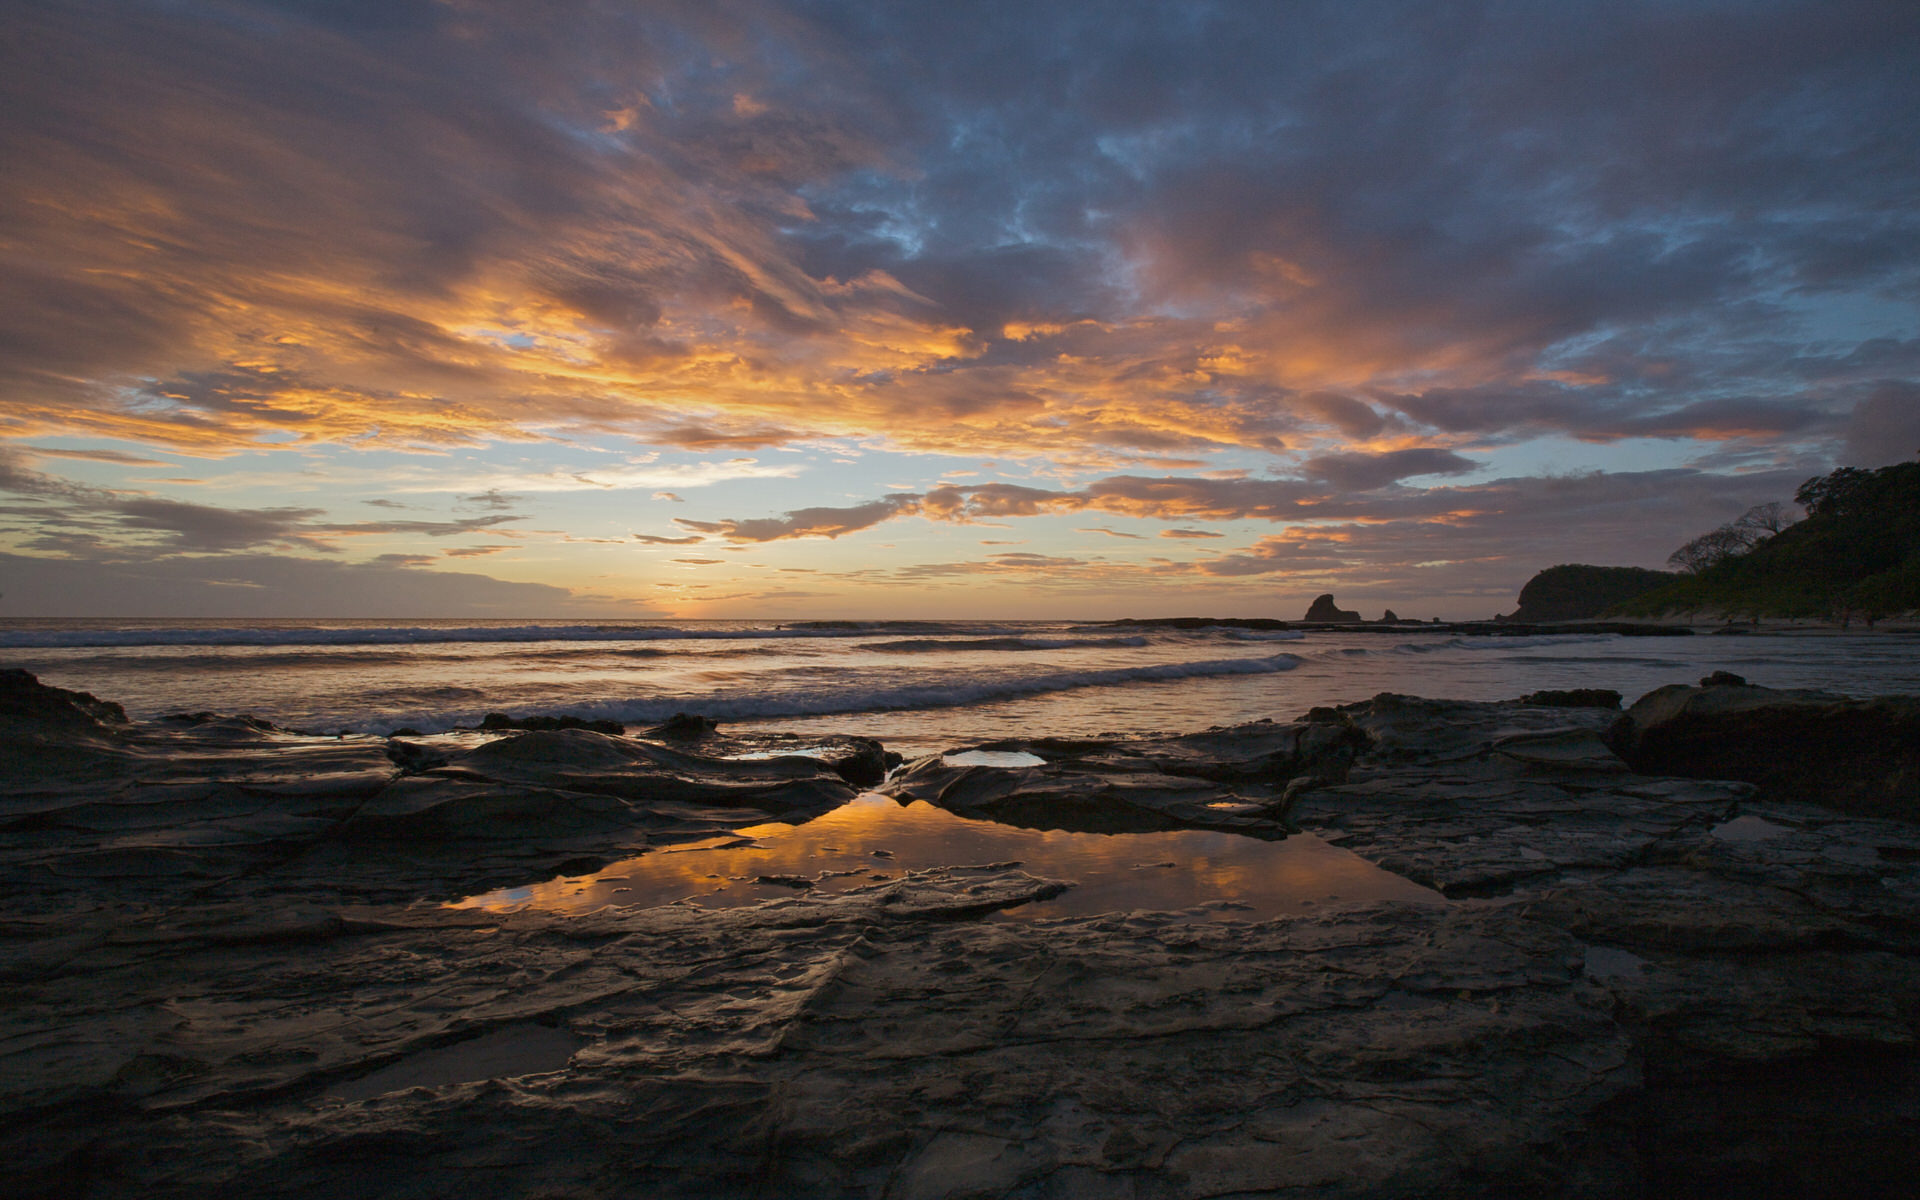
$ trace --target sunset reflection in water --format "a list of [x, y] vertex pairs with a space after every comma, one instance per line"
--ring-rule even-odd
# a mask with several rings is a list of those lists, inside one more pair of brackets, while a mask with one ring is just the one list
[[[1381, 900], [1444, 902], [1442, 896], [1306, 833], [1273, 843], [1230, 833], [1195, 831], [1104, 834], [1033, 830], [961, 817], [920, 801], [907, 804], [869, 793], [800, 826], [769, 822], [704, 842], [665, 847], [613, 864], [594, 874], [493, 891], [457, 903], [501, 912], [525, 907], [580, 914], [611, 905], [646, 907], [688, 900], [708, 908], [735, 907], [798, 894], [842, 892], [931, 867], [1018, 863], [1030, 875], [1073, 881], [1074, 887], [1057, 898], [1006, 910], [1011, 917], [1040, 919], [1134, 910], [1181, 910], [1205, 905], [1208, 919], [1258, 919]], [[812, 889], [754, 881], [770, 875], [812, 881]]]

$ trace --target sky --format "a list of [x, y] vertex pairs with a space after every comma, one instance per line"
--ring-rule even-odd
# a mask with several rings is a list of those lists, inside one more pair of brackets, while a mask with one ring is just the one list
[[1155, 615], [1300, 616], [1320, 592], [1368, 616], [1483, 618], [1508, 609], [1532, 573], [1563, 561], [1659, 567], [1680, 543], [1839, 465], [1886, 466], [1920, 450], [1920, 5], [1891, 2], [1190, 3], [937, 3], [721, 0], [0, 0], [0, 617], [1094, 618]]

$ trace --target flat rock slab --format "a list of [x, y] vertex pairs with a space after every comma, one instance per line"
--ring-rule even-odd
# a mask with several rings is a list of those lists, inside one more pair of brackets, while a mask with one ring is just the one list
[[787, 752], [729, 758], [738, 746], [688, 747], [573, 729], [422, 742], [362, 736], [320, 737], [287, 733], [251, 719], [191, 717], [134, 725], [92, 697], [41, 686], [22, 671], [0, 677], [0, 751], [9, 767], [0, 780], [0, 882], [13, 898], [14, 914], [69, 913], [73, 924], [99, 906], [176, 904], [269, 895], [336, 902], [393, 902], [545, 879], [569, 866], [584, 871], [655, 844], [705, 837], [773, 819], [799, 821], [843, 803], [858, 791], [845, 775], [875, 773], [885, 753], [869, 739], [825, 739], [821, 758]]
[[[1287, 785], [1303, 776], [1343, 778], [1366, 740], [1350, 720], [1335, 719], [1286, 723], [1264, 721], [1188, 735], [1138, 739], [1018, 739], [998, 741], [913, 762], [878, 789], [897, 798], [923, 800], [965, 816], [1033, 828], [1105, 833], [1158, 831], [1185, 828], [1218, 830], [1268, 838], [1284, 837]], [[1008, 755], [1032, 760], [1025, 766], [976, 765], [968, 759]]]
[[1609, 1016], [1611, 996], [1583, 976], [1582, 946], [1567, 933], [1509, 912], [1380, 907], [1263, 925], [1196, 924], [1165, 913], [1031, 924], [964, 921], [983, 908], [1039, 898], [1054, 884], [1004, 871], [934, 873], [831, 900], [804, 898], [716, 914], [685, 908], [613, 911], [570, 922], [513, 913], [480, 923], [435, 912], [345, 928], [297, 947], [179, 940], [88, 962], [34, 990], [41, 1033], [6, 1056], [15, 1112], [0, 1147], [51, 1195], [358, 1195], [368, 1179], [455, 1181], [464, 1195], [590, 1192], [665, 1196], [1086, 1194], [1186, 1196], [1278, 1188], [1414, 1187], [1452, 1173], [1465, 1153], [1494, 1170], [1534, 1178], [1540, 1148], [1579, 1141], [1591, 1115], [1638, 1084], [1630, 1035]]

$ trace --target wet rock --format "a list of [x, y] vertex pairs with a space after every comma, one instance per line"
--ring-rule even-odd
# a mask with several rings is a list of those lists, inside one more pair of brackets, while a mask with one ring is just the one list
[[1032, 828], [1111, 833], [1195, 828], [1223, 830], [1270, 838], [1284, 837], [1286, 785], [1306, 773], [1321, 779], [1341, 779], [1367, 740], [1350, 720], [1335, 712], [1333, 719], [1282, 724], [1269, 721], [1187, 735], [1140, 739], [1021, 739], [992, 742], [971, 749], [989, 754], [1019, 753], [1040, 760], [1039, 765], [1006, 767], [956, 764], [950, 755], [933, 756], [911, 764], [879, 790], [897, 798], [924, 800], [959, 814]]
[[834, 772], [851, 785], [861, 788], [873, 788], [881, 784], [893, 767], [902, 764], [903, 756], [885, 751], [880, 742], [870, 739], [853, 739], [856, 743], [850, 751], [824, 759]]
[[78, 730], [101, 731], [127, 724], [126, 714], [120, 705], [100, 700], [88, 693], [71, 691], [41, 684], [32, 673], [19, 669], [0, 669], [0, 736], [44, 729], [71, 733]]
[[1427, 1192], [1456, 1178], [1464, 1145], [1482, 1178], [1553, 1185], [1563, 1177], [1541, 1162], [1540, 1148], [1580, 1146], [1589, 1115], [1632, 1093], [1639, 1076], [1630, 1041], [1580, 975], [1581, 947], [1568, 934], [1509, 913], [1380, 908], [1263, 925], [1197, 925], [1167, 914], [1014, 925], [969, 919], [1011, 903], [1035, 902], [1060, 885], [1010, 872], [926, 873], [833, 899], [803, 895], [737, 911], [609, 910], [565, 925], [528, 913], [469, 919], [420, 912], [383, 930], [311, 944], [300, 960], [233, 946], [217, 953], [250, 980], [244, 1013], [223, 997], [209, 950], [189, 940], [170, 945], [164, 972], [104, 967], [128, 1000], [166, 998], [165, 1021], [119, 1024], [113, 1045], [74, 1034], [98, 1008], [81, 977], [35, 988], [31, 1003], [72, 1005], [63, 1043], [11, 1048], [0, 1153], [48, 1191], [214, 1196], [343, 1194], [391, 1170], [423, 1185], [461, 1180], [468, 1195], [617, 1192], [667, 1196], [1042, 1194], [1094, 1190], [1105, 1177], [1168, 1197], [1313, 1188], [1334, 1173], [1357, 1191]]
[[414, 777], [395, 781], [365, 803], [340, 825], [334, 836], [357, 842], [406, 842], [431, 845], [453, 841], [496, 840], [512, 843], [535, 843], [600, 834], [613, 838], [646, 825], [645, 815], [618, 798], [587, 791], [521, 785], [509, 788], [457, 779]]
[[391, 736], [387, 742], [386, 753], [395, 764], [407, 773], [416, 773], [446, 765], [450, 757], [450, 752], [444, 748], [403, 740], [397, 736]]
[[1577, 689], [1536, 691], [1520, 698], [1518, 703], [1532, 706], [1619, 709], [1623, 698], [1620, 692], [1610, 689], [1581, 688]]
[[495, 732], [514, 730], [537, 731], [574, 730], [578, 729], [618, 736], [626, 731], [620, 722], [610, 720], [585, 718], [571, 715], [550, 716], [540, 715], [517, 718], [498, 712], [486, 714], [479, 726], [481, 730]]
[[[669, 839], [703, 836], [776, 815], [798, 821], [844, 802], [856, 793], [829, 765], [813, 758], [782, 756], [746, 761], [697, 755], [661, 745], [578, 728], [524, 732], [428, 760], [370, 797], [341, 824], [333, 836], [350, 842], [443, 849], [443, 854], [466, 854], [458, 847], [478, 841], [553, 855], [576, 853], [582, 849], [641, 849], [657, 836]], [[721, 816], [715, 812], [748, 811], [752, 816]]]
[[1510, 734], [1495, 738], [1490, 744], [1492, 751], [1520, 763], [1556, 771], [1581, 771], [1625, 774], [1629, 768], [1611, 749], [1598, 731], [1590, 729], [1565, 729]]
[[174, 902], [189, 888], [201, 896], [269, 892], [385, 902], [544, 879], [559, 864], [585, 856], [639, 853], [654, 844], [707, 837], [774, 818], [802, 821], [855, 795], [842, 770], [871, 779], [886, 753], [871, 739], [815, 739], [844, 762], [777, 753], [761, 761], [731, 761], [585, 730], [534, 731], [486, 741], [456, 734], [429, 744], [371, 737], [321, 738], [278, 731], [264, 723], [227, 718], [104, 725], [88, 709], [36, 684], [25, 692], [32, 721], [0, 730], [9, 769], [0, 778], [0, 884], [17, 893], [16, 912], [52, 912], [77, 905]]
[[1291, 818], [1300, 826], [1445, 895], [1466, 898], [1517, 894], [1640, 862], [1686, 830], [1702, 830], [1731, 817], [1751, 789], [1741, 784], [1633, 778], [1601, 738], [1610, 718], [1606, 710], [1445, 701], [1384, 694], [1343, 711], [1373, 744], [1343, 780], [1305, 783], [1292, 797]]
[[370, 1179], [403, 1179], [421, 1194], [662, 1196], [1336, 1196], [1905, 1194], [1920, 1081], [1920, 826], [1767, 799], [1750, 783], [1630, 774], [1603, 746], [1608, 709], [1380, 696], [1358, 705], [1182, 737], [995, 742], [1042, 757], [1044, 767], [985, 769], [924, 760], [900, 778], [965, 803], [1193, 819], [1290, 797], [1298, 825], [1468, 903], [1380, 903], [1253, 923], [1190, 910], [1009, 921], [992, 914], [1043, 903], [1070, 885], [1034, 862], [910, 871], [844, 892], [801, 887], [748, 908], [605, 908], [583, 915], [421, 903], [479, 875], [521, 884], [596, 869], [617, 847], [767, 821], [757, 802], [675, 800], [704, 788], [764, 798], [794, 784], [852, 790], [827, 763], [826, 744], [701, 739], [700, 751], [574, 729], [442, 742], [448, 762], [402, 775], [386, 741], [133, 728], [107, 738], [128, 769], [101, 782], [10, 778], [0, 873], [12, 901], [0, 924], [0, 1144], [12, 1195], [234, 1197], [360, 1195]]
[[1608, 736], [1621, 756], [1639, 773], [1740, 780], [1754, 783], [1768, 799], [1819, 804], [1862, 815], [1920, 818], [1920, 697], [1885, 697], [1863, 700], [1816, 692], [1776, 690], [1751, 686], [1724, 672], [1704, 679], [1701, 687], [1667, 686], [1645, 695], [1626, 712]]
[[660, 739], [697, 739], [717, 732], [718, 722], [703, 716], [681, 712], [675, 714], [667, 720], [643, 730], [644, 736]]
[[191, 713], [178, 713], [158, 718], [161, 724], [181, 728], [193, 728], [222, 727], [230, 729], [257, 732], [275, 732], [277, 727], [271, 722], [248, 715], [228, 716], [210, 711], [199, 711]]

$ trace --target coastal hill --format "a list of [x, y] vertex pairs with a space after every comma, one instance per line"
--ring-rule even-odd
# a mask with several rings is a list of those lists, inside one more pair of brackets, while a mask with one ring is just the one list
[[1541, 570], [1520, 590], [1517, 611], [1494, 618], [1503, 622], [1548, 622], [1594, 618], [1637, 597], [1675, 581], [1675, 574], [1642, 568], [1565, 564]]
[[1614, 611], [1623, 615], [1654, 616], [1676, 612], [1720, 611], [1730, 616], [1874, 620], [1920, 607], [1920, 461], [1871, 470], [1849, 467], [1809, 480], [1794, 497], [1808, 512], [1807, 518], [1655, 589], [1619, 603]]

